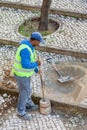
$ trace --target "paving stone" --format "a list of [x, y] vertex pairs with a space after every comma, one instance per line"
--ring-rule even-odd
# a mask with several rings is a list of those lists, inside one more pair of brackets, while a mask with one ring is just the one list
[[[70, 17], [67, 17], [55, 15], [50, 14], [49, 16], [52, 18], [59, 20], [61, 24], [60, 23], [60, 28], [54, 33], [46, 37], [46, 46], [50, 46], [55, 48], [70, 49], [70, 50], [83, 51], [83, 52], [87, 50], [87, 38], [86, 40], [87, 34], [87, 19], [78, 19]], [[17, 29], [19, 25], [20, 24], [24, 22], [25, 20], [30, 18], [34, 16], [39, 16], [39, 15], [30, 11], [26, 11], [18, 9], [13, 9], [1, 7], [0, 10], [0, 27], [0, 39], [5, 39], [15, 41], [19, 41], [24, 37], [17, 33]], [[12, 55], [14, 55], [13, 52]], [[9, 51], [8, 54], [9, 56]]]
[[[67, 1], [63, 0], [52, 0], [51, 7], [51, 8], [58, 9], [63, 9], [71, 11], [83, 13], [87, 13], [87, 0], [65, 0]], [[42, 4], [42, 0], [31, 0], [33, 1], [29, 0], [0, 0], [2, 1], [6, 2], [4, 1], [9, 2], [14, 2], [18, 3], [16, 2], [29, 5], [34, 6], [41, 6]]]
[[[0, 59], [0, 62], [3, 61], [3, 63], [0, 64], [0, 68], [2, 68], [2, 73], [3, 71], [3, 64], [4, 62], [4, 66], [7, 66], [7, 69], [12, 67], [12, 65], [13, 63], [16, 50], [16, 47], [12, 47], [5, 45], [7, 46], [1, 46], [0, 48], [0, 52], [1, 56], [3, 53], [2, 59]], [[50, 57], [54, 63], [61, 62], [61, 60], [62, 58], [62, 62], [72, 62], [70, 61], [74, 62], [75, 61], [82, 62], [82, 58], [80, 59], [81, 58], [76, 58], [74, 57], [61, 55], [52, 53], [40, 52], [37, 51], [37, 54], [42, 58], [40, 59], [45, 59]], [[42, 95], [41, 84], [40, 78], [39, 75], [34, 75], [31, 80], [32, 92], [34, 95], [40, 95], [38, 96]], [[48, 74], [47, 72], [48, 68], [51, 69], [51, 65], [46, 62], [47, 61], [42, 61], [42, 68], [41, 68], [45, 74], [44, 77], [46, 80], [46, 82], [44, 83], [48, 84], [49, 82], [47, 78], [47, 74]], [[2, 102], [8, 102], [8, 101], [10, 102], [12, 100], [11, 95], [4, 94], [5, 97], [6, 95], [5, 99], [1, 96], [0, 95], [1, 102], [0, 102], [2, 105]], [[87, 63], [87, 59], [84, 59], [84, 63]], [[2, 75], [2, 79], [3, 81], [4, 72]], [[9, 52], [9, 55], [6, 55], [7, 52]], [[10, 65], [8, 60], [8, 59], [10, 60]], [[13, 98], [15, 101], [15, 96]], [[4, 56], [5, 54], [5, 58], [4, 60]]]
[[7, 97], [7, 93], [4, 93], [3, 96], [5, 99]]
[[[54, 116], [50, 115], [46, 116], [40, 115], [39, 112], [38, 112], [31, 114], [32, 118], [32, 120], [27, 122], [23, 121], [16, 116], [16, 112], [12, 112], [15, 110], [13, 109], [9, 110], [8, 111], [7, 119], [3, 119], [3, 123], [1, 120], [0, 125], [0, 130], [23, 130], [27, 129], [32, 130], [56, 130], [72, 130], [80, 130], [84, 129], [85, 130], [84, 127], [87, 128], [84, 125], [86, 121], [83, 119], [82, 115], [78, 115], [75, 117], [70, 116], [70, 119], [68, 114], [66, 117], [68, 118], [64, 126], [64, 122], [60, 119], [62, 117], [61, 116], [57, 114]], [[49, 46], [49, 41], [50, 43], [50, 45], [56, 47], [61, 47], [65, 48], [67, 47], [71, 49], [75, 49], [83, 51], [86, 51], [87, 49], [87, 38], [86, 40], [87, 34], [87, 20], [82, 20], [80, 19], [78, 20], [74, 18], [66, 17], [60, 17], [57, 15], [52, 15], [50, 16], [59, 19], [64, 23], [62, 27], [62, 33], [61, 31], [51, 35], [52, 36], [48, 36], [46, 41]], [[2, 7], [0, 10], [0, 24], [1, 28], [0, 33], [0, 38], [14, 40], [19, 40], [20, 38], [15, 32], [15, 26], [26, 19], [36, 15], [29, 11], [26, 11], [14, 9], [4, 8]], [[8, 60], [11, 61], [9, 60], [13, 61], [16, 49], [15, 47], [12, 47], [12, 51], [10, 47], [11, 46], [3, 46], [5, 47], [0, 47], [0, 64], [1, 71], [2, 73], [2, 67], [8, 63]], [[71, 57], [61, 55], [50, 53], [43, 52], [43, 53], [38, 52], [38, 54], [45, 58], [49, 57], [53, 58], [53, 62], [70, 61], [77, 61], [81, 62], [82, 61], [87, 62], [87, 60], [86, 59], [82, 59]], [[41, 84], [39, 76], [34, 75], [31, 83], [33, 87], [32, 91], [36, 94], [41, 94]], [[46, 62], [44, 62], [42, 68], [43, 68], [45, 72], [47, 68], [50, 67]], [[8, 103], [11, 100], [10, 95], [6, 100], [1, 97], [2, 101], [1, 104], [4, 103], [8, 98]], [[83, 126], [79, 129], [77, 128], [78, 124]], [[1, 82], [3, 79], [3, 72], [2, 74], [1, 72], [2, 77], [0, 76]], [[36, 1], [32, 1], [30, 2], [34, 2]], [[54, 0], [57, 2], [59, 1]], [[41, 2], [39, 1], [38, 1], [39, 3]], [[64, 0], [63, 3], [65, 3]], [[52, 39], [52, 41], [49, 40]], [[17, 0], [15, 1], [18, 2]], [[78, 10], [78, 5], [77, 8]], [[7, 54], [8, 51], [8, 56]], [[71, 120], [71, 124], [70, 122]]]

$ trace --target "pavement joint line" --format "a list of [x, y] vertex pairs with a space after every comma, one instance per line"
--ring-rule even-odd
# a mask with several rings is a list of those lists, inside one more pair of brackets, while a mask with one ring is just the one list
[[[57, 105], [55, 106], [60, 110], [64, 111], [68, 111], [69, 110], [70, 112], [70, 109], [72, 113], [76, 112], [80, 112], [86, 114], [87, 116], [87, 107], [82, 105], [83, 106], [79, 105], [81, 106], [77, 105], [75, 106], [72, 104], [68, 104], [59, 102], [57, 103], [53, 101], [50, 102], [52, 102], [52, 106], [53, 106]], [[2, 130], [10, 129], [8, 130], [12, 129], [16, 129], [17, 130], [18, 128], [22, 130], [22, 127], [20, 125], [20, 123], [21, 121], [18, 120], [15, 115], [15, 112], [11, 117], [10, 115], [10, 119], [8, 115], [8, 120], [5, 120], [8, 121], [9, 121], [7, 125], [7, 128], [4, 120], [4, 126], [0, 127], [0, 130], [4, 129]], [[59, 118], [59, 122], [58, 120], [56, 121], [57, 125], [57, 126], [55, 129], [53, 126], [53, 129], [58, 130], [56, 129], [61, 130], [66, 130], [62, 124], [61, 120]], [[32, 122], [29, 124], [28, 122], [28, 125], [23, 124], [25, 122], [22, 122], [23, 125], [24, 130], [26, 126], [28, 128], [26, 129], [31, 129], [35, 130], [36, 130], [36, 126], [35, 129], [33, 128], [35, 127], [31, 128], [30, 127], [30, 125]], [[40, 50], [46, 51], [47, 50], [49, 53], [50, 51], [50, 47], [44, 50], [44, 47], [42, 46], [39, 48], [37, 49]], [[33, 100], [34, 98], [35, 102], [40, 102], [38, 101], [42, 98], [34, 96], [33, 95]], [[18, 45], [19, 40], [18, 42], [16, 41], [17, 42], [9, 40], [8, 40], [6, 41], [10, 41], [10, 46], [12, 41], [13, 42], [14, 42], [17, 43], [17, 47]], [[60, 47], [59, 51], [57, 48], [56, 53], [60, 54], [59, 53], [61, 49]], [[48, 116], [47, 115], [48, 119], [51, 119], [51, 124], [52, 122], [52, 117]], [[50, 129], [48, 130], [52, 130], [51, 129], [52, 126], [49, 126]], [[39, 120], [39, 117], [38, 119], [39, 121], [41, 120], [41, 116], [40, 115], [40, 120]], [[72, 128], [67, 128], [67, 130], [71, 129]], [[55, 54], [55, 47], [53, 51], [54, 51]], [[19, 121], [19, 123], [19, 124], [15, 124], [18, 123], [17, 121]], [[8, 45], [4, 43], [2, 43], [5, 45]], [[16, 121], [15, 123], [13, 120], [16, 120]], [[84, 54], [86, 57], [87, 59], [87, 56]], [[48, 127], [44, 128], [47, 129], [47, 128]], [[3, 91], [5, 92], [4, 89]], [[45, 126], [45, 121], [44, 124]], [[1, 40], [3, 40], [2, 38]], [[63, 49], [62, 51], [64, 51]], [[80, 57], [79, 55], [78, 57]], [[14, 118], [13, 116], [14, 114]], [[10, 121], [10, 125], [9, 123]], [[20, 127], [18, 127], [19, 125]]]
[[[33, 6], [25, 4], [21, 4], [16, 2], [4, 2], [0, 1], [0, 7], [7, 7], [19, 9], [28, 10], [29, 10], [33, 11], [31, 10], [35, 11], [38, 10], [36, 11], [40, 11], [41, 7], [39, 6]], [[87, 14], [82, 13], [73, 11], [71, 11], [64, 9], [59, 9], [51, 8], [50, 11], [50, 13], [55, 14], [67, 16], [81, 18], [86, 18], [87, 20]]]
[[[70, 104], [66, 103], [57, 101], [51, 100], [51, 103], [52, 107], [55, 107], [59, 110], [61, 110], [65, 112], [70, 111], [71, 113], [80, 112], [85, 114], [86, 116], [87, 114], [87, 107], [82, 105], [81, 107], [81, 105], [77, 105], [69, 103]], [[3, 93], [8, 93], [6, 94], [14, 95], [18, 97], [18, 90], [16, 89], [11, 90], [13, 89], [2, 89], [5, 87], [0, 87], [0, 91]], [[32, 94], [32, 98], [35, 103], [39, 104], [39, 100], [40, 101], [42, 97], [37, 96], [33, 95]]]
[[[83, 51], [71, 50], [67, 49], [57, 48], [48, 46], [44, 47], [46, 46], [40, 46], [36, 48], [37, 50], [42, 51], [50, 52], [58, 54], [64, 54], [62, 55], [72, 56], [78, 58], [87, 58], [87, 52], [85, 51], [81, 52]], [[19, 42], [20, 41], [16, 42], [18, 41], [14, 41], [8, 40], [0, 39], [0, 44], [3, 45], [1, 44], [6, 45], [18, 46]]]
[[[31, 121], [26, 122], [26, 123], [18, 118], [15, 111], [17, 100], [18, 92], [17, 94], [17, 89], [13, 89], [10, 91], [5, 90], [10, 87], [5, 86], [2, 83], [2, 89], [6, 87], [6, 89], [2, 91], [0, 88], [0, 92], [1, 93], [0, 100], [0, 104], [2, 104], [1, 110], [0, 123], [0, 130], [4, 130], [9, 129], [9, 130], [14, 129], [18, 130], [18, 129], [22, 130], [27, 129], [32, 130], [54, 130], [64, 130], [65, 127], [68, 130], [71, 128], [71, 125], [69, 121], [71, 121], [73, 129], [77, 128], [80, 130], [83, 130], [78, 128], [79, 126], [81, 126], [86, 128], [87, 124], [86, 124], [87, 119], [84, 118], [86, 117], [87, 109], [86, 111], [87, 104], [82, 103], [80, 107], [79, 108], [76, 106], [70, 104], [70, 106], [69, 107], [69, 102], [65, 103], [64, 103], [65, 101], [60, 99], [59, 101], [58, 99], [58, 103], [53, 101], [55, 99], [51, 98], [52, 108], [52, 112], [50, 115], [46, 115], [46, 116], [40, 114], [39, 111], [33, 111], [30, 113], [29, 113], [32, 117]], [[9, 65], [9, 61], [12, 61], [14, 60], [14, 58], [17, 47], [14, 47], [10, 45], [1, 45], [0, 50], [1, 54], [0, 52], [1, 57], [0, 61], [2, 61], [3, 58], [3, 62], [1, 62], [0, 66], [0, 80], [2, 81], [1, 75], [2, 76], [4, 76], [2, 69], [3, 65], [5, 66], [6, 70], [10, 68], [13, 63], [14, 62], [11, 62]], [[48, 59], [49, 55], [56, 64], [57, 60], [61, 62], [78, 62], [82, 64], [82, 60], [86, 63], [85, 59], [76, 58], [68, 56], [65, 56], [57, 54], [51, 53], [41, 52], [37, 51], [37, 54], [41, 56], [43, 60], [43, 57]], [[32, 97], [35, 102], [39, 104], [39, 102], [42, 96], [41, 85], [40, 78], [38, 75], [34, 75], [31, 81], [32, 88], [32, 93], [34, 96]], [[44, 72], [46, 72], [48, 68], [50, 69], [51, 67], [45, 60], [42, 64], [41, 68], [45, 69], [44, 70]], [[62, 120], [65, 119], [67, 118], [67, 123], [64, 121]], [[45, 75], [47, 78], [47, 73], [45, 73]], [[46, 78], [47, 81], [46, 83], [47, 83], [49, 79]], [[9, 105], [10, 104], [13, 106], [9, 107]], [[5, 102], [9, 101], [8, 104]], [[6, 109], [6, 104], [8, 105]], [[83, 108], [84, 104], [86, 106]], [[43, 128], [41, 129], [41, 125]], [[18, 86], [14, 87], [17, 88], [17, 87]], [[7, 54], [8, 51], [8, 56]], [[13, 91], [15, 90], [16, 92]], [[3, 112], [2, 110], [3, 107]], [[86, 112], [84, 112], [85, 110]], [[63, 119], [62, 117], [63, 115]], [[35, 127], [34, 125], [35, 123]], [[80, 124], [77, 124], [78, 123]]]
[[[83, 53], [85, 53], [87, 49], [87, 45], [86, 42], [87, 42], [86, 38], [87, 30], [86, 26], [87, 22], [87, 19], [77, 19], [69, 17], [60, 16], [58, 15], [54, 15], [50, 14], [50, 18], [55, 19], [60, 22], [59, 24], [59, 28], [53, 33], [44, 37], [47, 46], [51, 48], [48, 49], [52, 50], [52, 48], [59, 49], [59, 51], [57, 49], [56, 53], [61, 53], [59, 52], [62, 47], [63, 50], [73, 50], [78, 52], [79, 51]], [[0, 7], [0, 13], [1, 11], [0, 18], [1, 18], [0, 21], [1, 30], [0, 33], [0, 39], [5, 40], [3, 39], [14, 41], [20, 42], [19, 41], [24, 38], [22, 37], [27, 38], [19, 34], [18, 31], [18, 25], [19, 27], [21, 22], [22, 24], [25, 20], [34, 18], [35, 17], [39, 15], [40, 14], [35, 13], [31, 11], [26, 11], [18, 9], [6, 8], [2, 7], [1, 9]], [[62, 52], [62, 54], [65, 54], [65, 52]]]

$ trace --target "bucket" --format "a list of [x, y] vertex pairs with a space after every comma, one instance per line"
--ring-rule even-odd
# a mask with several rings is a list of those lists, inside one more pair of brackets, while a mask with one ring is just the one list
[[51, 105], [50, 100], [44, 99], [46, 100], [41, 99], [40, 102], [40, 113], [44, 115], [47, 115], [51, 113]]

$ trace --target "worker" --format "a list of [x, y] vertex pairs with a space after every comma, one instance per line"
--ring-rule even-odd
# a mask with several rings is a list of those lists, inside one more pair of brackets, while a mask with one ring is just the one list
[[40, 42], [44, 43], [44, 41], [42, 37], [41, 33], [37, 32], [33, 32], [30, 37], [30, 39], [23, 39], [20, 43], [20, 45], [17, 50], [13, 66], [12, 71], [12, 72], [16, 78], [18, 86], [19, 93], [17, 109], [17, 115], [18, 117], [23, 119], [26, 120], [30, 120], [31, 117], [27, 112], [31, 111], [29, 110], [34, 110], [38, 109], [38, 105], [33, 102], [31, 98], [31, 92], [30, 81], [31, 77], [34, 73], [34, 72], [38, 73], [39, 71], [39, 66], [41, 66], [41, 61], [38, 59], [37, 58], [35, 50], [36, 45], [37, 46], [39, 46]]

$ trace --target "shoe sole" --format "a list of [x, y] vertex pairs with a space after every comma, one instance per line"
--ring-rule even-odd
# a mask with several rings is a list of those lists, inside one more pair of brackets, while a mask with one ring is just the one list
[[29, 108], [31, 109], [26, 108], [26, 112], [33, 111], [34, 110], [38, 110], [40, 108], [38, 107], [36, 108]]
[[32, 117], [27, 117], [21, 116], [17, 114], [17, 117], [23, 120], [30, 120], [31, 118]]

